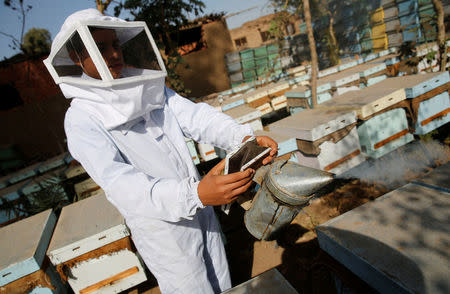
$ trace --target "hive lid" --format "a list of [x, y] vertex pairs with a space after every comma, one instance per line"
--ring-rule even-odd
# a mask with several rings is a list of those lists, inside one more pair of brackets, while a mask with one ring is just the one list
[[340, 109], [332, 107], [324, 108], [308, 109], [292, 115], [269, 125], [269, 130], [281, 134], [294, 138], [310, 141], [314, 141], [356, 122], [356, 112], [352, 109]]
[[420, 179], [414, 181], [414, 183], [428, 187], [440, 190], [445, 192], [450, 193], [450, 162], [440, 166], [434, 169], [429, 173]]
[[56, 222], [56, 217], [50, 208], [48, 210], [6, 226], [0, 229], [0, 286], [2, 286], [34, 272], [40, 269], [54, 227]]
[[450, 273], [450, 258], [448, 254], [448, 245], [450, 241], [448, 210], [450, 203], [449, 193], [447, 193], [413, 184], [408, 184], [331, 220], [317, 227], [317, 233], [320, 247], [381, 293], [447, 293], [450, 288], [450, 281], [448, 277]]
[[247, 115], [255, 113], [259, 113], [260, 114], [256, 117], [260, 117], [261, 115], [259, 110], [246, 105], [240, 105], [238, 106], [233, 108], [226, 111], [224, 111], [224, 113], [232, 117], [232, 118], [237, 119]]
[[105, 194], [99, 194], [85, 199], [64, 207], [62, 210], [51, 241], [49, 247], [48, 252], [53, 254], [77, 242], [83, 243], [85, 239], [87, 243], [90, 237], [95, 236], [104, 232], [116, 229], [123, 230], [125, 223], [124, 219], [117, 209], [107, 200]]

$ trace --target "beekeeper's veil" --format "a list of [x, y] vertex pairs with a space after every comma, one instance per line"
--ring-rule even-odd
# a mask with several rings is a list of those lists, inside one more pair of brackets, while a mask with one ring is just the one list
[[[163, 61], [145, 22], [129, 22], [113, 17], [103, 15], [95, 9], [87, 9], [75, 13], [68, 17], [53, 41], [50, 55], [44, 62], [47, 68], [55, 81], [59, 85], [66, 98], [75, 98], [72, 102], [72, 106], [81, 107], [87, 112], [92, 114], [102, 122], [106, 128], [110, 129], [164, 106], [164, 83], [166, 72]], [[92, 75], [86, 66], [82, 67], [85, 60], [89, 60], [96, 75]], [[116, 59], [111, 60], [106, 52], [110, 52], [113, 47]], [[108, 36], [105, 42], [99, 36]]]

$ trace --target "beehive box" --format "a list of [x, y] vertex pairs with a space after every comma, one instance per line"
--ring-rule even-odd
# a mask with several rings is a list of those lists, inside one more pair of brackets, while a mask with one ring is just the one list
[[0, 203], [4, 204], [8, 202], [12, 207], [10, 210], [0, 210], [0, 224], [5, 224], [13, 221], [19, 218], [26, 216], [25, 211], [24, 213], [22, 209], [24, 205], [20, 203], [19, 198], [22, 195], [21, 190], [28, 181], [24, 181], [7, 187], [0, 190]]
[[437, 129], [439, 127], [444, 125], [450, 121], [450, 101], [448, 92], [443, 92], [430, 99], [420, 102], [418, 109], [417, 120], [415, 126], [415, 134], [422, 135], [428, 133], [433, 130]]
[[[64, 179], [64, 173], [65, 167], [59, 167], [58, 169], [50, 171], [42, 175], [33, 178], [29, 181], [22, 187], [21, 192], [24, 195], [29, 195], [36, 192], [41, 191], [41, 190], [52, 186], [56, 186], [61, 183]], [[65, 195], [65, 199], [67, 200], [67, 195]], [[64, 194], [62, 190], [63, 195]]]
[[354, 85], [359, 85], [359, 80], [360, 78], [359, 73], [355, 73], [346, 71], [342, 71], [337, 73], [328, 75], [329, 76], [324, 77], [319, 80], [320, 83], [330, 83], [333, 88], [349, 86]]
[[241, 105], [241, 106], [231, 109], [225, 112], [224, 113], [232, 117], [237, 123], [242, 124], [246, 124], [246, 123], [250, 124], [253, 130], [262, 129], [262, 125], [260, 117], [261, 117], [261, 113], [258, 109], [252, 108], [246, 105]]
[[264, 115], [272, 112], [273, 110], [272, 105], [271, 107], [271, 103], [265, 103], [255, 108], [258, 109], [261, 113], [261, 115]]
[[299, 152], [297, 155], [300, 164], [328, 171], [339, 174], [355, 166], [366, 159], [361, 155], [359, 140], [356, 131], [356, 115], [354, 111], [345, 110], [330, 108], [319, 108], [315, 109], [309, 109], [286, 118], [269, 125], [269, 131], [278, 133], [292, 138], [296, 138]]
[[78, 201], [79, 200], [92, 196], [91, 192], [95, 192], [102, 189], [100, 187], [92, 178], [89, 178], [85, 180], [74, 185], [74, 189], [77, 196]]
[[195, 145], [195, 142], [191, 139], [185, 138], [185, 141], [190, 153], [192, 160], [194, 163], [196, 165], [200, 163], [200, 159], [197, 152]]
[[117, 210], [106, 198], [104, 194], [94, 196], [64, 207], [62, 210], [47, 252], [51, 262], [56, 266], [61, 277], [68, 282], [75, 293], [118, 293], [136, 285], [146, 280], [144, 269], [135, 251], [130, 238], [130, 234], [123, 218]]
[[273, 268], [249, 280], [226, 291], [222, 294], [240, 294], [249, 293], [270, 294], [274, 293], [293, 294], [299, 294], [280, 273], [277, 269]]
[[32, 177], [38, 174], [40, 165], [43, 164], [39, 162], [29, 166], [16, 172], [8, 176], [7, 175], [8, 180], [8, 184], [14, 184], [24, 180]]
[[45, 161], [41, 163], [41, 164], [38, 168], [39, 173], [44, 173], [50, 170], [67, 164], [66, 159], [69, 155], [68, 153], [64, 153], [59, 155]]
[[214, 159], [218, 157], [218, 156], [215, 151], [214, 146], [213, 146], [209, 144], [198, 143], [197, 146], [202, 160], [205, 161], [209, 161]]
[[321, 78], [338, 72], [339, 70], [338, 71], [338, 66], [334, 66], [320, 71], [318, 73], [318, 77]]
[[283, 109], [287, 107], [287, 100], [286, 96], [282, 95], [272, 99], [271, 101], [271, 105], [274, 110], [278, 110]]
[[56, 217], [50, 209], [2, 228], [0, 228], [0, 264], [0, 293], [67, 293], [54, 269], [46, 259], [45, 254], [51, 238], [56, 221]]
[[413, 184], [408, 184], [331, 220], [317, 227], [317, 234], [320, 247], [359, 277], [380, 293], [447, 293], [450, 288], [450, 259], [448, 253], [448, 245], [450, 241], [448, 210], [450, 203], [450, 194], [442, 191]]
[[245, 104], [245, 100], [240, 96], [242, 95], [237, 95], [230, 98], [224, 100], [221, 106], [222, 110], [224, 112], [228, 110], [244, 104]]
[[86, 172], [82, 165], [80, 164], [76, 164], [78, 165], [71, 166], [67, 168], [64, 173], [66, 178], [69, 179], [76, 177], [83, 174], [86, 174]]
[[365, 121], [360, 125], [358, 127], [358, 133], [362, 151], [368, 156], [374, 158], [378, 158], [414, 140], [413, 135], [409, 133], [409, 129], [405, 110], [402, 108], [396, 108], [377, 115]]
[[354, 67], [358, 65], [358, 62], [356, 60], [352, 60], [352, 61], [347, 62], [338, 66], [338, 70], [341, 71]]

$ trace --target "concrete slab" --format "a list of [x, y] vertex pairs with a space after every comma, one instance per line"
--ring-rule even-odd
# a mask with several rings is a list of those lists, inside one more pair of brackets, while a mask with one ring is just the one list
[[450, 258], [449, 254], [450, 234], [448, 211], [450, 204], [450, 194], [444, 192], [414, 184], [408, 184], [329, 221], [317, 227], [318, 240], [321, 248], [374, 288], [381, 293], [450, 293]]

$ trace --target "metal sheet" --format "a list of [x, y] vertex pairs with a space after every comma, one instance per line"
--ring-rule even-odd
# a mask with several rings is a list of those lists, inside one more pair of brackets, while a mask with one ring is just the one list
[[448, 215], [448, 208], [450, 204], [450, 194], [413, 184], [409, 184], [402, 187], [348, 212], [317, 227], [317, 233], [320, 247], [381, 293], [450, 293], [450, 258], [448, 254], [448, 244], [450, 244], [450, 225]]

